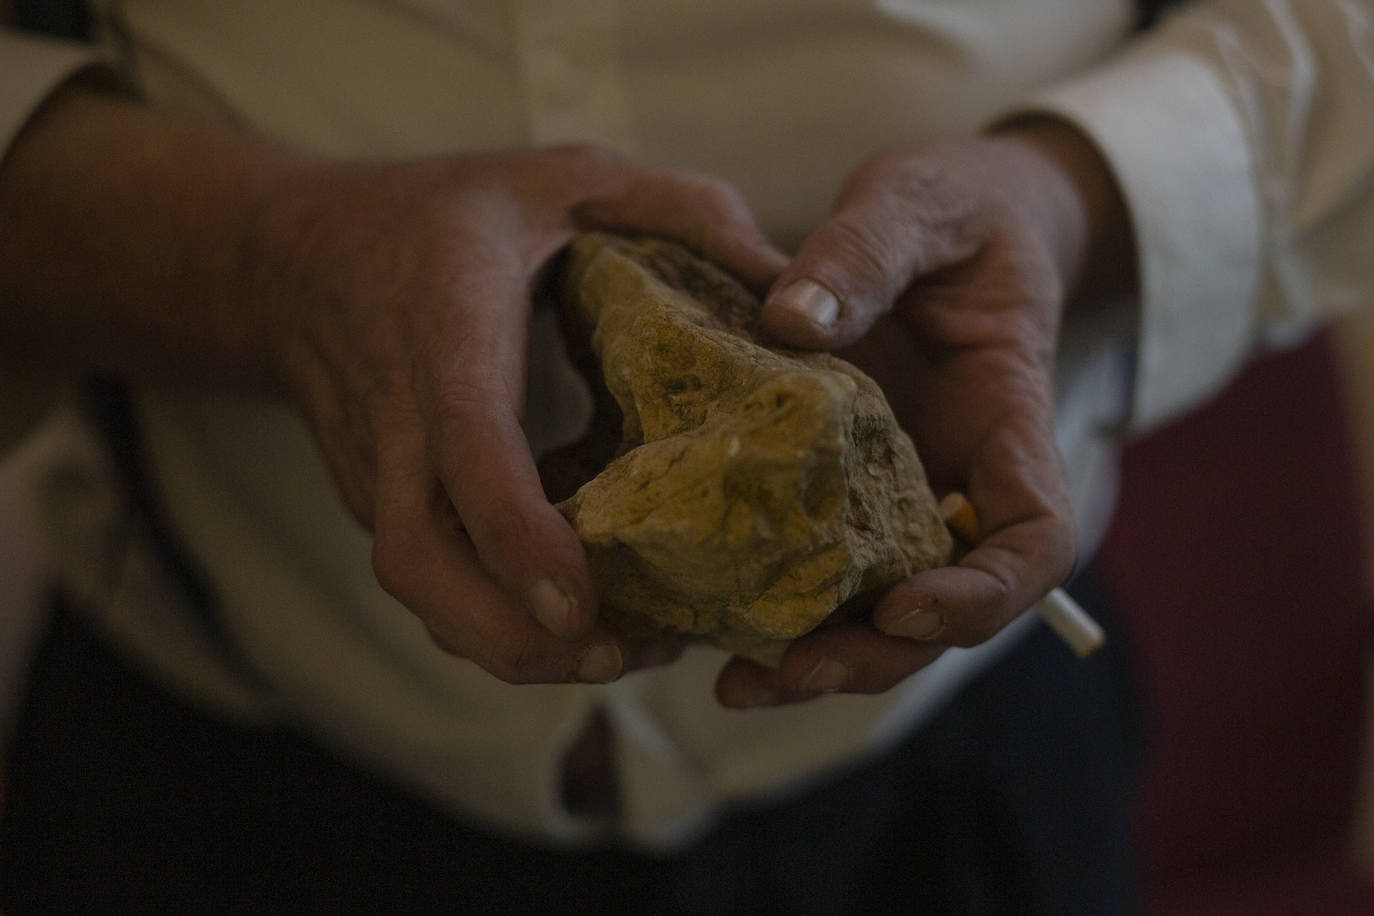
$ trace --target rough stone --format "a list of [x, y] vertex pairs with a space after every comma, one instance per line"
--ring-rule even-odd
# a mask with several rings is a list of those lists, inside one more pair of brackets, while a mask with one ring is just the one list
[[626, 626], [638, 621], [705, 638], [737, 654], [775, 665], [788, 641], [815, 628], [847, 602], [860, 602], [918, 570], [948, 562], [951, 543], [912, 443], [899, 428], [878, 386], [855, 367], [829, 354], [791, 350], [770, 343], [759, 324], [759, 301], [739, 283], [678, 245], [589, 234], [575, 241], [563, 272], [560, 292], [566, 312], [581, 317], [568, 336], [591, 341], [583, 363], [597, 392], [598, 416], [591, 438], [545, 463], [546, 484], [553, 499], [577, 491], [558, 505], [586, 546], [604, 610]]

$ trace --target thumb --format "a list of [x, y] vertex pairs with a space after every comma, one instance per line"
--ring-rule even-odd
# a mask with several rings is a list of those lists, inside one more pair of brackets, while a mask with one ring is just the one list
[[764, 304], [763, 321], [768, 330], [789, 345], [834, 350], [858, 341], [909, 287], [924, 275], [967, 259], [978, 250], [978, 238], [964, 219], [950, 219], [944, 194], [931, 194], [928, 185], [886, 180], [882, 176], [862, 178], [846, 190], [834, 215], [810, 236], [771, 287]]

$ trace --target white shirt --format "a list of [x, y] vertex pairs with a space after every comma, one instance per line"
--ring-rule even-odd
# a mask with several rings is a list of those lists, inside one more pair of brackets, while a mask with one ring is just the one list
[[[1076, 121], [1102, 148], [1124, 187], [1137, 234], [1144, 289], [1133, 341], [1069, 322], [1059, 375], [1060, 431], [1078, 521], [1090, 542], [1104, 521], [1113, 482], [1108, 427], [1157, 423], [1214, 390], [1268, 329], [1369, 303], [1374, 285], [1367, 252], [1374, 229], [1374, 67], [1367, 2], [1198, 2], [1122, 54], [1134, 14], [1128, 0], [526, 0], [341, 0], [327, 5], [300, 0], [133, 0], [105, 5], [113, 52], [154, 105], [191, 116], [228, 119], [324, 154], [405, 157], [449, 150], [589, 140], [617, 147], [646, 162], [717, 173], [738, 185], [773, 238], [792, 245], [821, 220], [840, 182], [866, 153], [911, 134], [972, 130], [1009, 108], [1037, 108]], [[981, 649], [954, 652], [883, 697], [833, 696], [795, 708], [738, 712], [717, 708], [709, 689], [723, 656], [696, 648], [677, 664], [604, 686], [509, 687], [433, 648], [419, 623], [379, 589], [370, 571], [370, 542], [342, 506], [302, 422], [285, 406], [176, 390], [144, 390], [138, 402], [151, 456], [174, 526], [217, 587], [230, 637], [268, 685], [264, 694], [220, 664], [139, 541], [120, 540], [120, 512], [100, 454], [81, 436], [69, 436], [64, 468], [87, 476], [91, 486], [53, 508], [62, 579], [115, 639], [182, 691], [235, 716], [284, 719], [470, 817], [516, 833], [573, 839], [585, 831], [556, 802], [560, 754], [595, 703], [604, 705], [617, 726], [626, 840], [654, 847], [685, 843], [725, 805], [793, 791], [907, 733], [1030, 624], [1024, 620]], [[17, 129], [37, 98], [79, 61], [70, 52], [0, 37], [0, 131]], [[578, 417], [546, 413], [535, 446], [575, 433]], [[536, 349], [532, 390], [559, 390], [556, 362]], [[1124, 354], [1134, 355], [1130, 388], [1113, 386]]]

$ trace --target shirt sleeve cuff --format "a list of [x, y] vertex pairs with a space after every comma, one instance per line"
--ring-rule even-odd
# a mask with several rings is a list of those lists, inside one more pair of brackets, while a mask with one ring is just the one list
[[1130, 212], [1138, 250], [1141, 302], [1128, 428], [1140, 432], [1171, 418], [1216, 391], [1243, 362], [1257, 334], [1256, 308], [1261, 264], [1261, 204], [1245, 126], [1215, 71], [1183, 51], [1144, 44], [1101, 68], [1041, 93], [1015, 113], [1051, 115], [1074, 125], [1095, 143], [1113, 170]]
[[8, 149], [30, 117], [50, 94], [70, 77], [100, 62], [98, 54], [89, 47], [19, 34], [9, 31], [0, 31], [0, 157]]

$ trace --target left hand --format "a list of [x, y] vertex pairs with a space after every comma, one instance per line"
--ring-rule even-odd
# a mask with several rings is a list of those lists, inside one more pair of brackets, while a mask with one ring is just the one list
[[1130, 241], [1123, 207], [1106, 167], [1078, 133], [1057, 123], [1038, 121], [1007, 135], [896, 147], [866, 162], [845, 185], [832, 218], [810, 237], [774, 285], [765, 305], [765, 321], [776, 335], [795, 345], [838, 349], [877, 379], [913, 440], [936, 493], [959, 488], [971, 499], [983, 524], [983, 540], [952, 565], [915, 574], [882, 595], [869, 619], [822, 628], [793, 642], [776, 671], [737, 658], [726, 665], [716, 685], [722, 704], [739, 707], [793, 702], [836, 691], [871, 693], [885, 691], [937, 658], [946, 647], [981, 644], [1069, 576], [1075, 557], [1073, 522], [1054, 436], [1052, 381], [1058, 327], [1066, 301], [1102, 295], [1105, 286], [1130, 280]]

